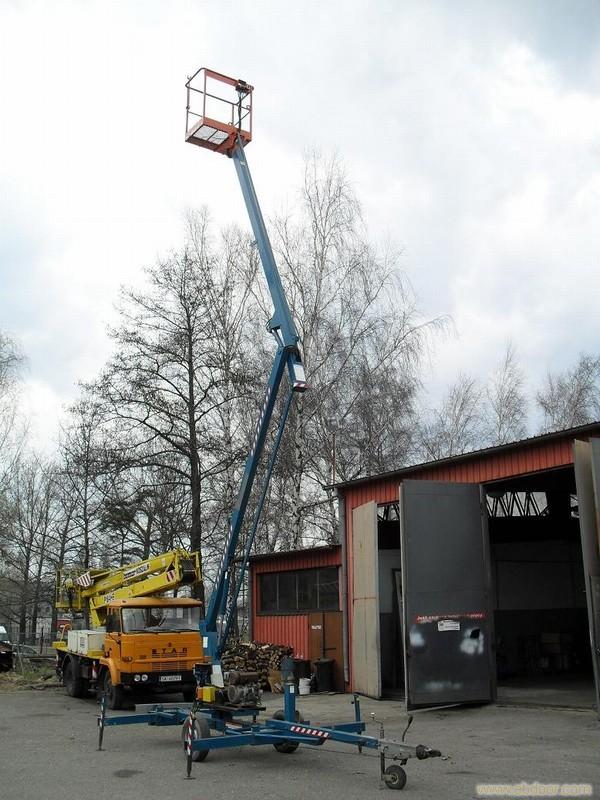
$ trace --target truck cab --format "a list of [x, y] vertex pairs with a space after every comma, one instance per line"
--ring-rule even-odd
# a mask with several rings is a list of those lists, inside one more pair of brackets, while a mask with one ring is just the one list
[[91, 691], [106, 693], [109, 707], [115, 709], [121, 708], [127, 695], [143, 692], [159, 691], [182, 692], [185, 701], [192, 702], [196, 692], [195, 665], [211, 663], [205, 655], [199, 628], [201, 601], [187, 598], [141, 597], [133, 599], [113, 600], [107, 604], [105, 627], [91, 630], [70, 630], [66, 640], [53, 643], [57, 651], [57, 669], [70, 696], [83, 698]]
[[182, 692], [185, 700], [192, 701], [195, 696], [196, 681], [194, 675], [194, 665], [205, 662], [199, 627], [201, 602], [184, 598], [178, 599], [150, 597], [126, 600], [116, 600], [109, 604], [107, 612], [103, 654], [99, 661], [100, 666], [98, 683], [108, 695], [109, 706], [117, 707], [121, 704], [124, 691], [159, 689]]

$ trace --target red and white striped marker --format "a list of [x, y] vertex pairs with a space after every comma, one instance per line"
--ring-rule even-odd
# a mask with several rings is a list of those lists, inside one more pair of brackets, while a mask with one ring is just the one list
[[75, 582], [80, 586], [84, 588], [89, 588], [93, 583], [91, 575], [89, 571], [76, 578]]
[[304, 735], [313, 736], [320, 738], [328, 738], [330, 734], [326, 731], [322, 731], [322, 730], [303, 727], [304, 726], [293, 725], [290, 731]]

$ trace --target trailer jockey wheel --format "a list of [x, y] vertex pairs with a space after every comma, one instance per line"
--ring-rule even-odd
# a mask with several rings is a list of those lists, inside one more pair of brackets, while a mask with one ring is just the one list
[[[193, 722], [194, 727], [193, 732], [193, 740], [201, 739], [210, 737], [210, 728], [206, 719], [201, 716], [197, 716]], [[204, 761], [208, 755], [209, 749], [192, 749], [192, 761], [197, 762]], [[184, 752], [187, 753], [186, 742], [189, 720], [189, 716], [183, 724], [181, 734]]]
[[[278, 743], [273, 745], [276, 751], [285, 754], [291, 754], [297, 750], [299, 746], [299, 742], [287, 741], [286, 742]], [[285, 720], [285, 715], [282, 710], [278, 710], [273, 714], [272, 718], [278, 720]], [[297, 709], [295, 713], [296, 722], [303, 722], [304, 720]]]
[[398, 790], [403, 789], [406, 784], [407, 778], [405, 770], [401, 767], [397, 765], [390, 765], [385, 770], [383, 777], [387, 788]]

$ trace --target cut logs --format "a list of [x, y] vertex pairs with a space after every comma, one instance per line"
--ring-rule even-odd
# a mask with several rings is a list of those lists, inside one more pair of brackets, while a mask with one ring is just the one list
[[230, 641], [221, 659], [223, 671], [257, 672], [263, 689], [269, 689], [269, 672], [280, 670], [282, 658], [293, 654], [293, 648], [276, 644], [240, 641]]

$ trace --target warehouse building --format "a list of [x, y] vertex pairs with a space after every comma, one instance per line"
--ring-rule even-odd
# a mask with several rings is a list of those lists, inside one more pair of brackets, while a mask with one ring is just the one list
[[600, 645], [600, 437], [600, 422], [337, 485], [341, 544], [337, 547], [257, 557], [251, 564], [253, 638], [292, 644], [297, 655], [334, 658], [336, 666], [336, 685], [374, 697], [403, 696], [411, 709], [456, 702], [492, 702], [497, 698], [580, 706], [598, 704]]

